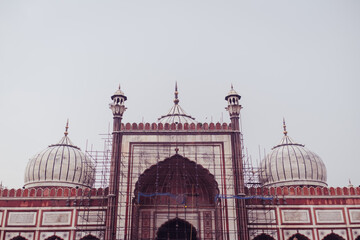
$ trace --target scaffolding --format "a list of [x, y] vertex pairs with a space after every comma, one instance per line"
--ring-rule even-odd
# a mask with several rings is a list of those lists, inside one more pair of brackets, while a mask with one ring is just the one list
[[[249, 234], [250, 239], [253, 239], [258, 236], [277, 236], [276, 223], [275, 210], [275, 206], [279, 201], [278, 196], [274, 195], [270, 195], [265, 192], [265, 188], [262, 186], [260, 176], [262, 176], [262, 170], [257, 163], [254, 167], [254, 165], [251, 156], [247, 153], [243, 155], [244, 173], [245, 182], [247, 189], [257, 189], [258, 193], [260, 190], [260, 198], [254, 198], [254, 197], [250, 190], [247, 195], [249, 198], [246, 205], [247, 207]], [[260, 153], [259, 155], [260, 160], [262, 159]], [[259, 197], [259, 193], [254, 196]], [[264, 239], [269, 239], [265, 237]]]
[[[234, 195], [234, 185], [226, 184], [234, 181], [232, 174], [225, 174], [233, 171], [232, 156], [221, 154], [215, 150], [203, 152], [195, 148], [190, 151], [185, 151], [184, 146], [176, 141], [166, 146], [158, 144], [137, 149], [137, 151], [130, 152], [122, 151], [119, 176], [120, 189], [117, 210], [117, 239], [146, 239], [174, 239], [199, 239], [199, 235], [203, 239], [236, 239], [238, 233], [235, 226], [237, 221], [236, 208], [235, 202], [241, 200], [246, 201], [247, 218], [251, 239], [261, 234], [272, 235], [276, 232], [274, 225], [276, 224], [274, 211], [278, 196], [270, 196], [263, 191], [259, 178], [260, 170], [253, 162], [246, 150], [242, 148], [242, 170], [246, 189], [257, 189], [257, 194], [252, 194], [249, 190], [246, 195]], [[92, 206], [92, 194], [84, 194], [80, 201], [87, 204], [78, 205], [79, 216], [82, 224], [77, 226], [76, 231], [79, 237], [93, 234], [95, 232], [103, 239], [105, 228], [105, 214], [107, 207], [107, 196], [103, 197], [102, 201], [96, 208]], [[101, 135], [104, 141], [104, 147], [103, 151], [86, 150], [86, 154], [96, 165], [96, 175], [95, 188], [105, 188], [109, 187], [112, 140], [112, 135], [108, 133]], [[215, 164], [216, 160], [222, 158], [227, 159], [222, 166]], [[134, 186], [131, 192], [126, 189], [130, 186]], [[130, 158], [137, 161], [130, 162]], [[243, 140], [240, 134], [242, 146]], [[226, 181], [220, 181], [225, 177]]]
[[[111, 133], [100, 135], [104, 143], [103, 150], [101, 151], [90, 149], [86, 146], [85, 154], [95, 166], [95, 180], [93, 188], [84, 190], [79, 200], [79, 204], [77, 204], [78, 219], [77, 219], [75, 239], [82, 239], [87, 236], [96, 236], [96, 238], [88, 238], [91, 239], [104, 239], [105, 229], [105, 223], [107, 203], [107, 188], [109, 184], [110, 171], [111, 155], [112, 144]], [[100, 190], [104, 193], [102, 197], [97, 196], [95, 198], [92, 193]], [[97, 204], [93, 204], [95, 200]]]

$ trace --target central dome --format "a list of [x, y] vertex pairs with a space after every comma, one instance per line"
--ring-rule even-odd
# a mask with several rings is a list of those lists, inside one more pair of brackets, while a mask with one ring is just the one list
[[286, 128], [284, 132], [285, 135], [277, 146], [273, 147], [271, 152], [262, 160], [260, 170], [260, 181], [263, 186], [315, 186], [326, 187], [327, 173], [325, 165], [319, 156], [310, 150], [306, 149], [304, 145], [296, 143], [287, 135]]
[[95, 168], [91, 160], [77, 147], [73, 144], [67, 136], [67, 132], [65, 132], [65, 136], [61, 139], [59, 143], [50, 146], [41, 152], [35, 155], [28, 163], [25, 172], [24, 187], [28, 188], [35, 187], [48, 187], [55, 186], [78, 187], [92, 187], [94, 183]]

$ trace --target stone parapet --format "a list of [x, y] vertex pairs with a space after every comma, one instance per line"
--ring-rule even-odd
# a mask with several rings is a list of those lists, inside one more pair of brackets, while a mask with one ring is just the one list
[[13, 198], [59, 198], [80, 197], [103, 197], [108, 195], [108, 188], [102, 189], [104, 188], [78, 188], [56, 187], [52, 187], [50, 188], [40, 188], [18, 189], [0, 189], [0, 199]]
[[248, 195], [261, 196], [267, 195], [272, 196], [306, 196], [304, 197], [311, 196], [345, 196], [343, 197], [350, 196], [360, 196], [360, 187], [309, 187], [306, 186], [302, 187], [278, 187], [260, 188], [262, 187], [256, 188], [246, 188], [245, 192], [247, 196]]
[[121, 130], [122, 132], [133, 131], [233, 131], [231, 127], [231, 124], [223, 123], [196, 123], [198, 124], [193, 123], [189, 124], [190, 123], [183, 123], [185, 124], [179, 123], [171, 123], [173, 124], [165, 123], [166, 124], [160, 123], [127, 123], [121, 125]]

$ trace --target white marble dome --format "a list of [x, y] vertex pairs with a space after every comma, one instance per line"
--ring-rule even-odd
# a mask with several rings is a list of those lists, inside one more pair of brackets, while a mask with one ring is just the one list
[[284, 186], [318, 186], [323, 187], [327, 186], [327, 173], [325, 165], [319, 156], [310, 150], [306, 149], [304, 145], [296, 143], [288, 136], [286, 130], [284, 132], [285, 135], [277, 146], [273, 147], [271, 152], [262, 160], [260, 168], [260, 181], [262, 185], [267, 187]]
[[50, 146], [30, 159], [25, 170], [24, 187], [28, 188], [35, 187], [49, 187], [53, 186], [74, 187], [92, 187], [95, 179], [95, 167], [91, 160], [77, 147], [71, 142], [66, 133], [65, 136], [61, 139], [59, 143]]

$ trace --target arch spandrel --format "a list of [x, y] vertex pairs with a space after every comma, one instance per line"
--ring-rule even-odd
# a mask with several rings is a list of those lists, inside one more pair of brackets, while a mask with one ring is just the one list
[[[223, 134], [225, 135], [182, 135], [176, 136], [163, 134], [165, 135], [124, 135], [122, 147], [126, 153], [122, 157], [122, 161], [126, 163], [130, 162], [134, 176], [139, 175], [156, 163], [165, 159], [175, 154], [175, 148], [179, 149], [178, 154], [186, 157], [191, 160], [194, 160], [209, 170], [215, 177], [218, 183], [221, 184], [220, 177], [223, 170], [227, 176], [232, 174], [231, 168], [224, 167], [224, 165], [231, 166], [232, 162], [231, 155], [232, 157], [231, 135]], [[177, 139], [175, 144], [174, 137]], [[127, 154], [126, 149], [129, 154]]]

